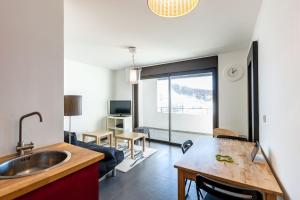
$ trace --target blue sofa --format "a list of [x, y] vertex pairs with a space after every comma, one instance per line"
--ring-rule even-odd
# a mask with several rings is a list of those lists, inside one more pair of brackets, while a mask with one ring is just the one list
[[[75, 132], [71, 132], [71, 144], [84, 148], [95, 151], [103, 153], [105, 156], [105, 158], [99, 162], [99, 179], [108, 173], [112, 171], [114, 175], [114, 170], [115, 166], [116, 166], [124, 160], [124, 155], [123, 151], [116, 150], [115, 148], [107, 147], [105, 147], [97, 145], [93, 142], [86, 143], [78, 140]], [[69, 144], [69, 132], [65, 131], [64, 134], [64, 141]]]

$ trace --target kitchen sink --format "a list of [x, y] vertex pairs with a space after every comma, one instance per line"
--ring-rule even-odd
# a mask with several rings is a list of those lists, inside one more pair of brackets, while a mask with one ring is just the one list
[[67, 151], [41, 151], [43, 152], [38, 152], [31, 154], [18, 157], [14, 158], [11, 159], [0, 163], [0, 179], [8, 179], [21, 177], [33, 175], [39, 173], [44, 172], [53, 168], [61, 165], [69, 160], [71, 156], [71, 153]]

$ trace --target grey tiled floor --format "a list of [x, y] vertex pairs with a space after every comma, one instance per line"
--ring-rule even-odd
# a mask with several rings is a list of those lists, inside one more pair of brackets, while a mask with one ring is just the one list
[[[101, 200], [177, 200], [177, 171], [174, 167], [174, 163], [179, 160], [182, 155], [181, 149], [178, 147], [151, 142], [151, 148], [157, 148], [158, 152], [154, 154], [143, 162], [139, 164], [130, 171], [126, 173], [118, 172], [116, 177], [112, 177], [101, 181], [99, 187]], [[196, 199], [195, 186], [193, 182], [189, 197], [186, 199], [192, 200]]]

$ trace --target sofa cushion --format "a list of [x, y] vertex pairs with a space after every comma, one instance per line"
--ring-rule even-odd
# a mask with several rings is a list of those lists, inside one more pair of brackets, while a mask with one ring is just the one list
[[[77, 140], [76, 133], [72, 132], [71, 133], [71, 144], [84, 148], [102, 153], [105, 155], [105, 158], [99, 162], [99, 168], [100, 178], [106, 174], [113, 169], [117, 165], [124, 160], [124, 155], [123, 151], [116, 150], [115, 148], [99, 146], [94, 141], [86, 143], [81, 141]], [[64, 141], [68, 143], [69, 141], [69, 132], [65, 131], [64, 134]]]
[[124, 160], [124, 155], [123, 151], [117, 150], [115, 150], [115, 157], [117, 161], [117, 165], [118, 164]]
[[86, 148], [90, 150], [96, 151], [102, 153], [104, 153], [105, 157], [104, 160], [107, 160], [116, 159], [115, 157], [115, 153], [116, 149], [115, 148], [107, 147], [100, 146], [93, 143], [87, 143], [79, 141], [77, 141], [77, 145], [81, 147]]
[[100, 176], [102, 176], [106, 174], [106, 173], [110, 171], [120, 163], [124, 160], [124, 155], [123, 151], [116, 150], [115, 153], [115, 155], [116, 159], [112, 159], [105, 161], [100, 161], [99, 169], [100, 173]]
[[71, 144], [76, 145], [77, 145], [77, 137], [75, 132], [64, 131], [64, 142], [69, 143], [69, 132], [71, 136]]

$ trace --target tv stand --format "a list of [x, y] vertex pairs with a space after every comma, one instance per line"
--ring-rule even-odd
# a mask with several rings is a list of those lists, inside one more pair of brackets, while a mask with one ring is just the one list
[[131, 115], [118, 114], [116, 115], [112, 115], [115, 117], [129, 117]]
[[107, 116], [107, 130], [109, 131], [113, 131], [114, 135], [123, 133], [127, 133], [132, 132], [132, 118], [131, 116], [119, 115], [112, 115], [114, 116], [109, 115], [111, 116]]

